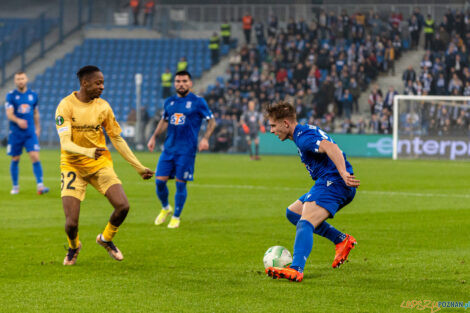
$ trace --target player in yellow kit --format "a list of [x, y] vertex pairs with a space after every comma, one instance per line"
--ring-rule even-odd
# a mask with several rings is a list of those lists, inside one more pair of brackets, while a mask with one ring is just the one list
[[107, 197], [114, 209], [108, 223], [103, 232], [97, 236], [96, 242], [105, 248], [111, 257], [119, 261], [123, 260], [123, 255], [111, 240], [126, 217], [129, 209], [129, 204], [119, 179], [114, 171], [110, 153], [106, 148], [106, 144], [103, 127], [113, 145], [123, 158], [136, 169], [143, 179], [149, 179], [153, 176], [154, 172], [143, 166], [137, 159], [121, 136], [121, 129], [108, 102], [99, 97], [104, 89], [104, 77], [100, 69], [95, 66], [85, 66], [78, 71], [77, 75], [80, 82], [80, 90], [71, 94], [63, 99], [57, 107], [55, 119], [61, 145], [61, 196], [66, 219], [65, 228], [69, 244], [68, 252], [64, 260], [63, 265], [71, 265], [75, 263], [82, 246], [78, 233], [78, 224], [81, 201], [85, 199], [86, 187], [89, 183]]

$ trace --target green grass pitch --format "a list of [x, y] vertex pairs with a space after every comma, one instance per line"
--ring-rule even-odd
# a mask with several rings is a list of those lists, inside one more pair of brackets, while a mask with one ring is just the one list
[[[10, 196], [9, 159], [0, 149], [1, 168], [0, 216], [0, 312], [341, 312], [418, 312], [414, 309], [400, 308], [402, 302], [407, 300], [470, 301], [470, 283], [470, 165], [466, 162], [430, 161], [398, 161], [370, 159], [351, 159], [356, 173], [362, 182], [354, 201], [329, 222], [339, 229], [355, 236], [359, 245], [350, 253], [350, 261], [337, 270], [330, 267], [335, 253], [333, 244], [315, 235], [313, 249], [305, 270], [304, 282], [300, 283], [273, 280], [265, 276], [262, 260], [265, 250], [272, 245], [283, 245], [292, 252], [295, 230], [285, 217], [285, 208], [310, 188], [313, 183], [297, 156], [263, 156], [261, 161], [256, 162], [243, 155], [197, 155], [195, 181], [188, 185], [188, 198], [182, 217], [181, 227], [175, 230], [154, 226], [153, 222], [160, 208], [154, 191], [154, 181], [143, 181], [117, 153], [113, 154], [116, 171], [121, 179], [132, 209], [114, 240], [125, 256], [124, 262], [116, 262], [93, 240], [103, 229], [112, 210], [106, 199], [91, 187], [82, 205], [79, 230], [83, 248], [74, 267], [64, 267], [62, 263], [65, 253], [66, 237], [63, 229], [64, 219], [60, 198], [59, 151], [45, 150], [41, 152], [46, 182], [52, 192], [43, 196], [36, 195], [30, 160], [24, 155], [20, 165], [20, 195]], [[140, 160], [152, 169], [157, 164], [157, 154], [137, 153]], [[175, 187], [172, 181], [169, 185], [172, 204]], [[461, 312], [463, 309], [442, 309], [442, 312]]]

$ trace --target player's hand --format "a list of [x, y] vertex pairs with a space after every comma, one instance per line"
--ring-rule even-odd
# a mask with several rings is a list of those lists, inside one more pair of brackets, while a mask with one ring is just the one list
[[152, 178], [155, 173], [156, 172], [154, 172], [147, 168], [146, 167], [144, 171], [140, 173], [141, 177], [145, 180], [147, 180], [151, 178]]
[[245, 124], [242, 124], [242, 128], [244, 132], [244, 133], [248, 135], [250, 131], [249, 127]]
[[97, 149], [96, 147], [95, 154], [95, 160], [96, 160], [102, 155], [105, 150], [106, 152], [106, 149], [104, 148], [98, 147]]
[[17, 123], [18, 126], [22, 129], [26, 129], [28, 128], [28, 124], [26, 120], [22, 119], [17, 119], [16, 123]]
[[36, 128], [36, 134], [39, 139], [40, 136], [40, 132], [41, 132], [40, 128]]
[[209, 148], [209, 144], [207, 139], [206, 138], [202, 138], [200, 142], [199, 143], [199, 151], [208, 150]]
[[147, 144], [147, 146], [150, 152], [154, 152], [153, 151], [155, 147], [155, 144], [156, 140], [154, 136], [152, 136], [149, 140]]
[[341, 174], [341, 175], [347, 186], [357, 188], [360, 186], [360, 180], [356, 179], [356, 177], [348, 172], [345, 172]]

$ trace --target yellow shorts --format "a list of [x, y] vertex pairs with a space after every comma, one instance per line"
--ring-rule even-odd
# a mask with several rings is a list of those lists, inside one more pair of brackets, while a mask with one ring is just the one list
[[90, 184], [97, 190], [104, 195], [111, 185], [122, 184], [112, 167], [105, 167], [92, 174], [85, 176], [81, 176], [75, 168], [71, 167], [61, 167], [61, 197], [67, 196], [71, 196], [82, 201], [85, 199], [87, 185]]

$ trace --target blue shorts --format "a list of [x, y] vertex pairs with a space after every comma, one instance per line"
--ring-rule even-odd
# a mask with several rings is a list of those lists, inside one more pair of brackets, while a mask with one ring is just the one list
[[342, 179], [335, 178], [330, 180], [326, 179], [320, 179], [316, 181], [314, 186], [305, 194], [298, 199], [303, 203], [316, 201], [316, 204], [326, 209], [330, 214], [330, 218], [333, 218], [336, 213], [342, 208], [348, 204], [353, 200], [356, 193], [356, 188], [347, 186]]
[[160, 157], [158, 162], [155, 176], [167, 176], [171, 179], [176, 178], [180, 180], [187, 181], [192, 181], [193, 179], [194, 168], [195, 160], [195, 155], [174, 154], [166, 153], [163, 151]]
[[8, 139], [7, 154], [11, 156], [18, 156], [22, 154], [23, 146], [27, 152], [36, 151], [40, 151], [39, 142], [37, 136], [35, 133], [23, 135], [24, 134], [10, 133]]

